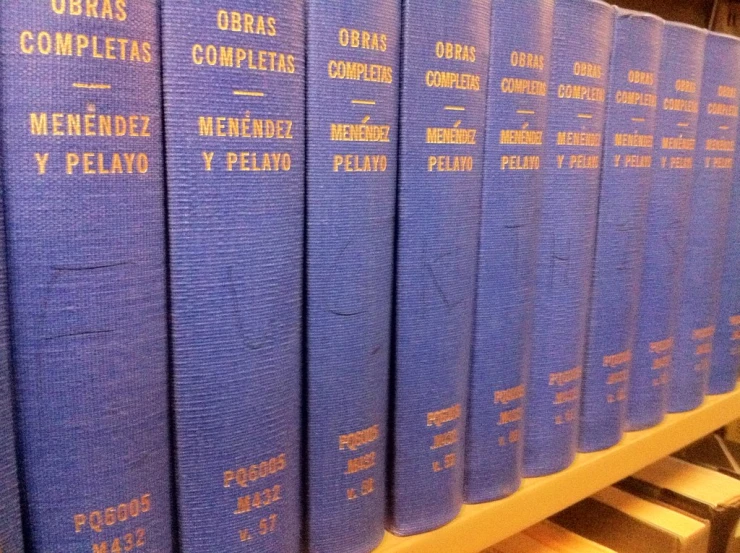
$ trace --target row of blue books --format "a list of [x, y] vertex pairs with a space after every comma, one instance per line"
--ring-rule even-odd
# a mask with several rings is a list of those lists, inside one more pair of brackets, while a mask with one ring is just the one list
[[489, 502], [516, 492], [521, 480], [566, 469], [576, 454], [616, 445], [624, 432], [659, 424], [665, 413], [695, 409], [707, 394], [734, 390], [740, 351], [740, 177], [736, 160], [740, 74], [740, 40], [590, 0], [220, 0], [10, 0], [0, 3], [0, 82], [3, 222], [0, 314], [0, 551], [44, 553], [368, 553], [387, 529], [402, 536], [427, 531], [453, 520], [463, 503]]

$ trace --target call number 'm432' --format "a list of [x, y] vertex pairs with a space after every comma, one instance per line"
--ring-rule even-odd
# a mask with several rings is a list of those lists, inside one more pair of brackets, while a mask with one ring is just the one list
[[92, 553], [127, 553], [143, 547], [146, 543], [145, 536], [145, 530], [141, 527], [136, 530], [121, 537], [118, 537], [110, 541], [105, 541], [98, 543], [92, 544]]

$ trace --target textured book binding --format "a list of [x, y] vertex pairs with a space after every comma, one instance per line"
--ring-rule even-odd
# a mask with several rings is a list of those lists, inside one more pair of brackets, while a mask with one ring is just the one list
[[694, 175], [684, 263], [681, 268], [680, 293], [671, 382], [669, 386], [668, 410], [672, 412], [691, 410], [702, 403], [708, 383], [720, 298], [720, 286], [730, 211], [734, 173], [733, 169], [736, 146], [740, 79], [740, 39], [715, 33], [708, 33], [705, 48], [705, 58], [700, 97]]
[[300, 550], [301, 333], [304, 188], [305, 112], [304, 14], [302, 1], [225, 0], [217, 5], [197, 0], [165, 0], [163, 4], [164, 82], [167, 143], [174, 402], [178, 504], [182, 553], [226, 553], [250, 550], [274, 553], [294, 553]]
[[658, 111], [655, 136], [656, 159], [648, 210], [648, 219], [638, 306], [637, 327], [633, 351], [633, 360], [628, 394], [627, 429], [636, 430], [653, 426], [662, 420], [667, 408], [667, 385], [670, 378], [675, 337], [678, 277], [683, 257], [693, 175], [700, 86], [703, 65], [706, 31], [679, 23], [665, 22], [658, 80]]
[[9, 329], [8, 294], [4, 209], [0, 191], [0, 552], [24, 552], [23, 546], [16, 451], [16, 437], [14, 428], [13, 391]]
[[392, 482], [389, 526], [393, 532], [403, 535], [427, 531], [448, 522], [457, 514], [463, 501], [464, 435], [473, 321], [477, 246], [479, 233], [491, 0], [404, 0], [398, 208], [394, 423]]
[[308, 396], [307, 548], [311, 553], [370, 552], [383, 537], [385, 520], [387, 416], [392, 304], [397, 163], [401, 9], [400, 0], [353, 0], [348, 10], [346, 0], [308, 0], [307, 59], [308, 89], [307, 210], [307, 348]]
[[732, 195], [725, 254], [720, 291], [720, 301], [707, 393], [718, 394], [729, 392], [735, 389], [740, 369], [740, 215], [740, 159], [736, 153]]
[[510, 494], [519, 487], [522, 451], [521, 429], [523, 422], [524, 373], [528, 365], [534, 285], [538, 211], [542, 182], [542, 164], [544, 160], [544, 131], [547, 118], [547, 84], [549, 76], [554, 0], [494, 0], [492, 4], [491, 51], [486, 122], [486, 148], [482, 198], [476, 305], [465, 462], [465, 500], [470, 503], [490, 501]]
[[631, 366], [644, 244], [644, 234], [655, 159], [653, 155], [657, 104], [658, 73], [664, 21], [652, 15], [620, 9], [616, 12], [604, 139], [604, 157], [600, 188], [595, 256], [593, 270], [583, 378], [579, 438], [579, 451], [595, 451], [612, 446], [620, 440], [624, 424], [629, 373]]
[[2, 9], [3, 176], [6, 198], [13, 353], [16, 377], [20, 450], [29, 550], [40, 552], [125, 551], [169, 552], [172, 548], [168, 424], [163, 153], [162, 149], [158, 4], [155, 0], [107, 2], [42, 2], [3, 2]]
[[549, 109], [545, 140], [544, 180], [537, 259], [533, 335], [524, 424], [524, 476], [536, 476], [552, 473], [567, 467], [575, 457], [587, 311], [594, 249], [606, 95], [613, 30], [614, 8], [598, 0], [556, 0], [552, 47], [552, 67], [548, 91]]

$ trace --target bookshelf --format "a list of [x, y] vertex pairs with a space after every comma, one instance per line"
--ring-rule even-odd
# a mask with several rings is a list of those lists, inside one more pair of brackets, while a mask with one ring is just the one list
[[700, 408], [691, 412], [668, 415], [663, 423], [651, 429], [628, 433], [619, 445], [604, 451], [579, 455], [573, 465], [564, 471], [553, 475], [525, 480], [521, 489], [509, 498], [485, 504], [464, 506], [459, 516], [451, 523], [437, 530], [416, 536], [401, 538], [387, 533], [376, 553], [476, 553], [546, 518], [685, 446], [740, 416], [740, 389], [729, 394], [708, 397]]

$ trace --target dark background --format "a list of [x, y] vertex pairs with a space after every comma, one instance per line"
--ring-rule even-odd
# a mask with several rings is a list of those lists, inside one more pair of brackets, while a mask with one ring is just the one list
[[652, 12], [667, 20], [684, 22], [693, 25], [740, 36], [740, 0], [611, 0], [618, 5], [624, 8]]

